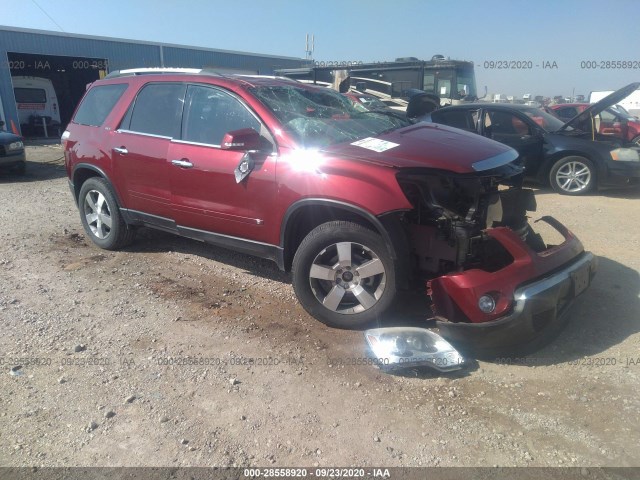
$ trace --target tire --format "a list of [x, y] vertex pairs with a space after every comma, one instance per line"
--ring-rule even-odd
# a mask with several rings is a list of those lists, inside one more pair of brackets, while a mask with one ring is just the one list
[[135, 234], [134, 229], [126, 224], [120, 212], [115, 196], [109, 183], [102, 178], [92, 177], [83, 183], [79, 193], [78, 204], [82, 223], [86, 233], [98, 247], [108, 250], [118, 250], [131, 243]]
[[635, 144], [636, 146], [640, 146], [640, 135], [639, 135], [635, 137], [631, 140], [631, 143]]
[[295, 253], [292, 269], [294, 290], [300, 302], [308, 313], [326, 325], [339, 328], [354, 329], [360, 328], [380, 318], [393, 302], [396, 295], [396, 272], [394, 262], [381, 236], [374, 232], [356, 223], [344, 221], [331, 221], [318, 226], [305, 237]]
[[596, 173], [594, 165], [591, 161], [584, 157], [578, 156], [568, 156], [557, 161], [550, 170], [549, 177], [550, 184], [554, 191], [561, 194], [568, 195], [581, 195], [589, 192], [595, 188], [596, 184]]

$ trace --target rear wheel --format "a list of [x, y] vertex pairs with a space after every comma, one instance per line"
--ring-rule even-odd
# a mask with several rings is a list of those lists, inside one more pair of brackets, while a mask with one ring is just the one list
[[321, 225], [310, 232], [301, 243], [294, 257], [293, 264], [293, 286], [299, 300], [307, 312], [327, 325], [340, 328], [359, 328], [379, 318], [392, 303], [396, 294], [395, 266], [390, 254], [380, 235], [358, 224], [344, 221], [333, 221]]
[[78, 200], [82, 224], [87, 234], [95, 244], [104, 249], [111, 250], [117, 250], [132, 242], [134, 235], [134, 230], [125, 223], [120, 211], [114, 194], [108, 182], [101, 178], [93, 177], [84, 182], [81, 188]]
[[595, 187], [596, 181], [596, 175], [595, 168], [592, 162], [585, 157], [577, 156], [570, 156], [558, 160], [553, 166], [549, 175], [549, 180], [552, 188], [558, 193], [568, 195], [579, 195], [584, 194], [590, 191]]

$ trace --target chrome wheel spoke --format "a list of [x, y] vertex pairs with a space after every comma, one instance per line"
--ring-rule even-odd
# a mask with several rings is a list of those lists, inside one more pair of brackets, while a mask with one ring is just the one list
[[364, 263], [355, 269], [356, 273], [362, 278], [366, 278], [383, 273], [385, 272], [384, 267], [381, 261], [376, 258]]
[[110, 216], [106, 214], [100, 214], [100, 218], [103, 224], [110, 229], [111, 229], [112, 225], [112, 220]]
[[98, 214], [96, 213], [91, 213], [86, 215], [87, 222], [90, 226], [91, 225], [96, 222], [98, 218]]
[[352, 244], [349, 242], [343, 242], [336, 244], [339, 265], [344, 267], [351, 266], [352, 260]]
[[345, 293], [345, 289], [339, 285], [335, 285], [324, 299], [322, 304], [327, 308], [331, 310], [336, 311], [341, 302], [343, 298]]
[[85, 201], [86, 205], [90, 208], [92, 212], [97, 213], [98, 211], [98, 207], [97, 207], [95, 202], [92, 197], [91, 192], [89, 193], [88, 193], [85, 199]]
[[377, 299], [366, 290], [361, 286], [363, 285], [358, 285], [353, 291], [354, 295], [360, 304], [366, 309], [370, 308], [370, 307], [374, 306], [377, 301]]
[[310, 277], [322, 280], [335, 281], [336, 274], [336, 270], [332, 268], [320, 265], [313, 264], [310, 271]]

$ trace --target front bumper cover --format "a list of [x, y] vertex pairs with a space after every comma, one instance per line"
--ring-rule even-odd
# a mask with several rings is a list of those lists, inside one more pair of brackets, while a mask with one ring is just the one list
[[566, 313], [576, 297], [585, 290], [593, 277], [597, 267], [597, 258], [589, 252], [585, 252], [569, 264], [550, 275], [519, 287], [515, 291], [515, 304], [511, 313], [494, 321], [479, 323], [453, 323], [445, 321], [435, 321], [441, 335], [457, 347], [478, 354], [498, 354], [502, 352], [512, 353], [514, 349], [522, 348], [521, 354], [540, 346], [561, 330], [566, 322]]
[[[570, 230], [552, 217], [541, 218], [564, 236], [564, 243], [539, 252], [533, 250], [511, 230], [502, 227], [485, 231], [498, 242], [513, 256], [513, 262], [498, 271], [490, 272], [479, 269], [473, 269], [449, 274], [431, 280], [428, 285], [433, 302], [436, 324], [442, 336], [455, 346], [479, 356], [485, 354], [510, 354], [514, 352], [522, 354], [539, 348], [563, 327], [565, 319], [565, 313], [576, 297], [587, 289], [596, 271], [597, 259], [590, 252], [585, 252], [581, 243]], [[489, 314], [480, 313], [477, 302], [480, 296], [489, 293], [497, 299], [495, 312]]]
[[6, 167], [18, 165], [26, 161], [26, 154], [24, 150], [16, 153], [12, 153], [9, 155], [4, 155], [0, 156], [0, 167]]

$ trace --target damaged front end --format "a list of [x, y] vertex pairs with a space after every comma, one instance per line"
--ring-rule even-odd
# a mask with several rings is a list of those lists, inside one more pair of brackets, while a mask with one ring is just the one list
[[523, 354], [540, 347], [560, 330], [565, 312], [575, 298], [587, 289], [595, 272], [596, 260], [592, 254], [584, 251], [582, 244], [568, 229], [552, 217], [540, 218], [561, 235], [562, 239], [557, 245], [549, 244], [530, 226], [527, 213], [537, 210], [533, 190], [522, 188], [522, 169], [513, 162], [467, 174], [437, 171], [402, 171], [397, 178], [414, 209], [404, 214], [403, 221], [407, 229], [416, 267], [427, 284], [427, 292], [432, 301], [433, 317], [442, 337], [458, 348], [477, 356]]

